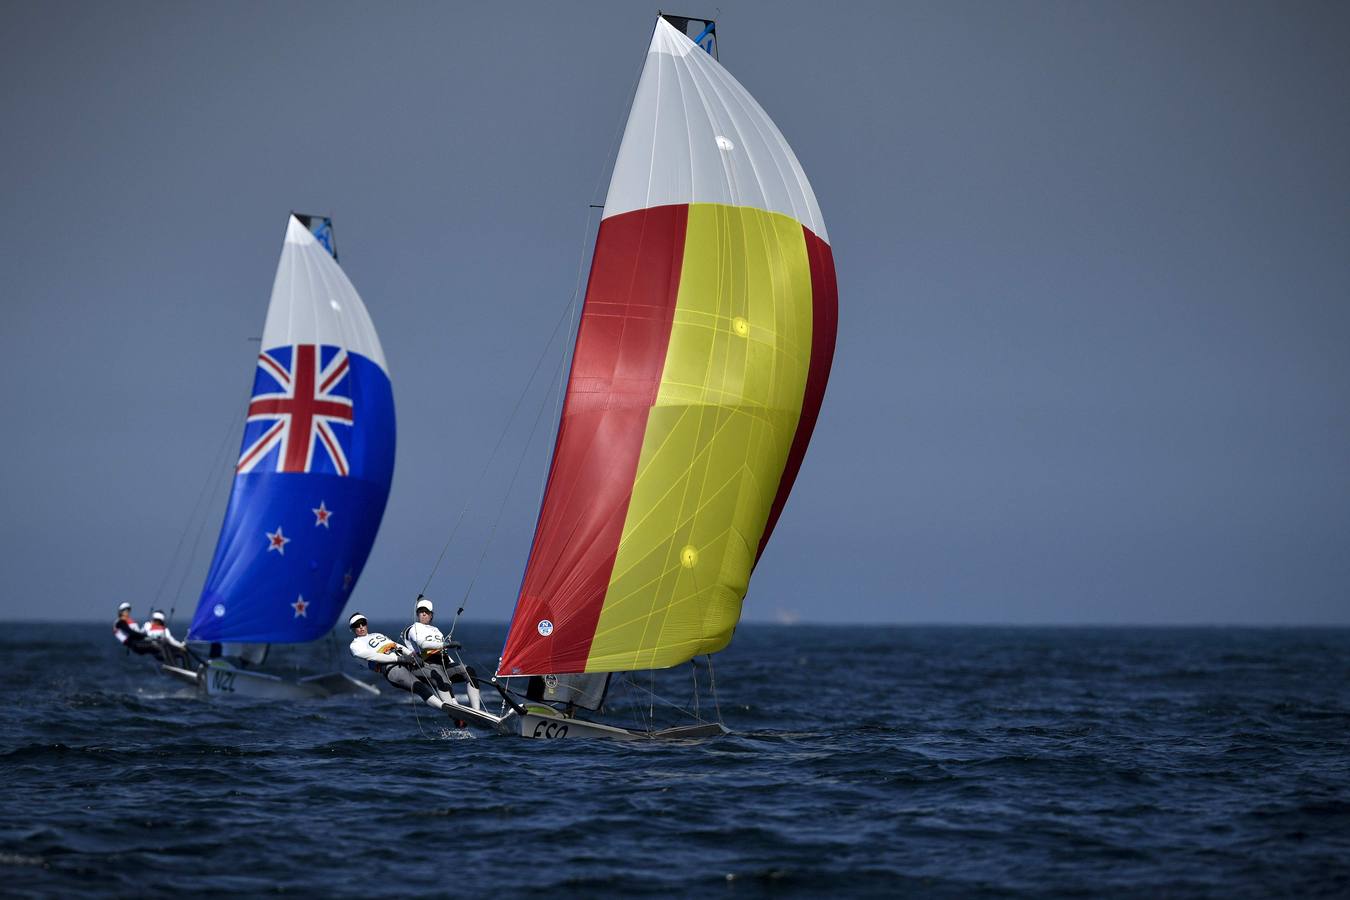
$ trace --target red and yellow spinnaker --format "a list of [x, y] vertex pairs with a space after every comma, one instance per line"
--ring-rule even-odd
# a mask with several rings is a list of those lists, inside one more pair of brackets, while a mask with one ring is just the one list
[[667, 667], [727, 646], [739, 617], [749, 578], [781, 512], [806, 450], [826, 386], [835, 343], [837, 296], [832, 252], [813, 192], [791, 149], [761, 107], [716, 61], [663, 19], [658, 20], [613, 174], [597, 242], [550, 474], [527, 568], [499, 670], [502, 675], [623, 671]]

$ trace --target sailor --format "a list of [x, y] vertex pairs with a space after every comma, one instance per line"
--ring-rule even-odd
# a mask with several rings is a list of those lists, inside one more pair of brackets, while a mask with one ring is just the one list
[[380, 633], [369, 631], [366, 617], [357, 611], [349, 619], [349, 627], [355, 635], [349, 646], [352, 656], [364, 661], [394, 686], [414, 694], [434, 708], [443, 709], [445, 704], [432, 688], [415, 677], [410, 670], [418, 666], [418, 659], [406, 647]]
[[187, 668], [188, 653], [186, 644], [173, 636], [166, 623], [165, 615], [160, 609], [152, 613], [151, 620], [145, 628], [145, 638], [156, 646], [156, 651], [162, 661]]
[[131, 616], [131, 604], [123, 601], [118, 608], [118, 613], [113, 628], [114, 635], [118, 642], [131, 651], [139, 655], [151, 654], [158, 655], [156, 646], [147, 640], [143, 629]]
[[424, 663], [429, 664], [423, 677], [428, 677], [438, 689], [453, 697], [451, 683], [465, 683], [471, 706], [476, 710], [483, 709], [474, 671], [453, 658], [447, 651], [458, 648], [458, 643], [446, 640], [442, 632], [431, 623], [434, 617], [434, 606], [430, 599], [419, 596], [415, 609], [416, 620], [405, 632], [405, 646]]

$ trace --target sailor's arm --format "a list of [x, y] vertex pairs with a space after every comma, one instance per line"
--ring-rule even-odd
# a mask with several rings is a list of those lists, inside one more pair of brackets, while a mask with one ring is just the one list
[[186, 649], [186, 643], [175, 638], [172, 634], [170, 630], [166, 627], [163, 632], [164, 640], [170, 645], [177, 649], [184, 650]]
[[353, 640], [350, 645], [350, 651], [353, 656], [362, 660], [379, 664], [393, 664], [398, 662], [400, 657], [399, 649], [403, 649], [399, 644], [381, 635], [370, 635], [366, 637], [359, 637]]

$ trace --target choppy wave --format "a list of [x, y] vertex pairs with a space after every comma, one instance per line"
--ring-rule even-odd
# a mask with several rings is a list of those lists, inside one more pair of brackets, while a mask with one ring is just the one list
[[[301, 893], [339, 896], [500, 894], [661, 895], [692, 893], [972, 896], [1073, 894], [1350, 895], [1350, 630], [742, 627], [732, 647], [716, 659], [717, 705], [732, 735], [678, 744], [547, 743], [472, 734], [397, 696], [290, 704], [205, 701], [160, 679], [141, 661], [121, 655], [104, 628], [60, 627], [75, 668], [28, 649], [43, 644], [51, 629], [18, 625], [3, 641], [5, 717], [0, 762], [7, 777], [0, 840], [4, 893], [39, 896], [80, 891], [140, 895]], [[644, 684], [683, 706], [691, 704], [688, 672], [660, 673]], [[279, 663], [315, 670], [333, 661], [326, 644], [282, 653]], [[471, 627], [462, 635], [486, 660], [500, 645], [500, 629]]]

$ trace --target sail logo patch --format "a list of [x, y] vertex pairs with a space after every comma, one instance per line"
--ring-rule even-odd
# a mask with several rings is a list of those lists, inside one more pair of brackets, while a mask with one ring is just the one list
[[[258, 358], [253, 395], [248, 408], [245, 445], [235, 469], [240, 475], [260, 469], [280, 472], [332, 471], [346, 477], [350, 468], [343, 438], [349, 443], [355, 412], [351, 396], [349, 359], [346, 349], [305, 344], [266, 350]], [[274, 457], [274, 467], [263, 462]]]
[[548, 636], [552, 633], [554, 626], [550, 619], [543, 619], [537, 625], [537, 631], [542, 636]]

